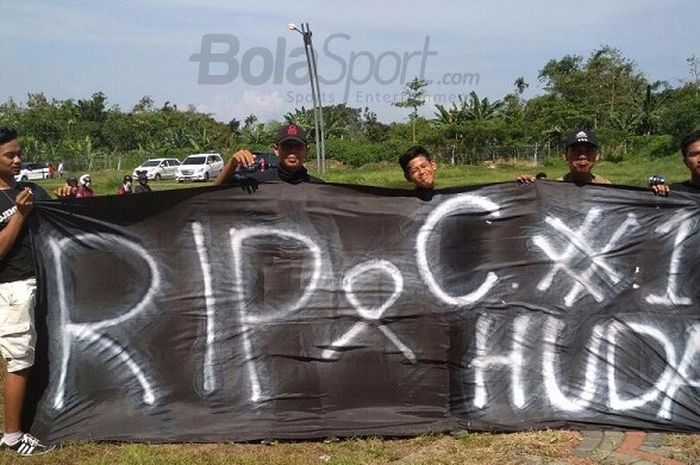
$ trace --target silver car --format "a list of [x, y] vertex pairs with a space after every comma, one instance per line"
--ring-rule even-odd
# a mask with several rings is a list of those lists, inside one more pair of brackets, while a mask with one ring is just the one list
[[177, 168], [180, 166], [180, 161], [176, 159], [166, 158], [157, 158], [153, 159], [150, 159], [142, 163], [139, 167], [135, 168], [132, 175], [134, 179], [138, 178], [138, 174], [141, 172], [145, 172], [148, 179], [150, 180], [171, 179], [176, 177]]

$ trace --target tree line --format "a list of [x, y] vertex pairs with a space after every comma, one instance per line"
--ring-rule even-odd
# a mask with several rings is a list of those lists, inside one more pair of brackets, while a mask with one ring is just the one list
[[[558, 153], [568, 130], [580, 127], [596, 130], [604, 146], [604, 158], [615, 161], [632, 156], [658, 157], [677, 152], [677, 141], [690, 131], [700, 128], [700, 60], [694, 55], [688, 58], [688, 76], [675, 84], [649, 80], [633, 62], [616, 49], [605, 45], [587, 56], [569, 55], [548, 61], [539, 72], [538, 79], [543, 85], [544, 93], [528, 99], [523, 96], [529, 85], [522, 77], [515, 79], [512, 90], [498, 100], [480, 97], [475, 90], [461, 96], [449, 105], [436, 104], [434, 116], [428, 118], [418, 115], [429, 96], [429, 85], [418, 77], [406, 84], [402, 101], [394, 103], [397, 107], [409, 110], [408, 121], [383, 123], [370, 108], [355, 108], [340, 104], [323, 107], [327, 157], [352, 166], [394, 160], [410, 145], [419, 142], [444, 161], [455, 163], [474, 163], [490, 158], [530, 157], [539, 160]], [[227, 153], [242, 145], [261, 150], [268, 150], [281, 123], [293, 122], [309, 129], [309, 140], [313, 140], [313, 110], [302, 107], [283, 115], [283, 121], [260, 122], [256, 114], [222, 123], [190, 106], [183, 110], [168, 102], [158, 105], [147, 95], [128, 111], [109, 103], [104, 92], [96, 92], [88, 99], [49, 100], [43, 93], [29, 93], [23, 105], [10, 98], [0, 106], [0, 125], [16, 127], [20, 132], [26, 158], [57, 163], [62, 160], [72, 169], [127, 169], [148, 157], [182, 157], [195, 152], [217, 151]]]

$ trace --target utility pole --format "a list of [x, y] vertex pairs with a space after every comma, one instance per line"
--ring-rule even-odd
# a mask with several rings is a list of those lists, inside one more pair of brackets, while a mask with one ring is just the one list
[[322, 112], [322, 101], [317, 71], [316, 59], [312, 41], [312, 33], [308, 23], [302, 23], [300, 28], [290, 22], [287, 29], [299, 32], [303, 38], [311, 88], [314, 115], [315, 135], [315, 139], [318, 169], [322, 175], [325, 171], [325, 143], [324, 124]]

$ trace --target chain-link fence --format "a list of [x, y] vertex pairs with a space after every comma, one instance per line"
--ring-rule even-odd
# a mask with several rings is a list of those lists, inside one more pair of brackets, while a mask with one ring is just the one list
[[534, 143], [536, 144], [514, 145], [487, 145], [479, 147], [468, 147], [456, 145], [444, 148], [439, 151], [443, 162], [451, 164], [475, 164], [488, 162], [497, 163], [520, 163], [527, 162], [535, 164], [539, 164], [544, 163], [553, 156], [558, 156], [561, 149], [553, 144], [545, 143]]

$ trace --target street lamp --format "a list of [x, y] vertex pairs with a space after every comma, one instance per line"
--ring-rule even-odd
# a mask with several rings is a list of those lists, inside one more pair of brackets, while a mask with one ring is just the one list
[[320, 173], [325, 173], [325, 142], [324, 125], [322, 113], [322, 103], [315, 56], [312, 43], [312, 33], [308, 23], [302, 23], [300, 28], [293, 23], [289, 23], [287, 28], [291, 31], [296, 31], [300, 33], [303, 38], [309, 73], [313, 106], [314, 108], [315, 141], [318, 167]]

